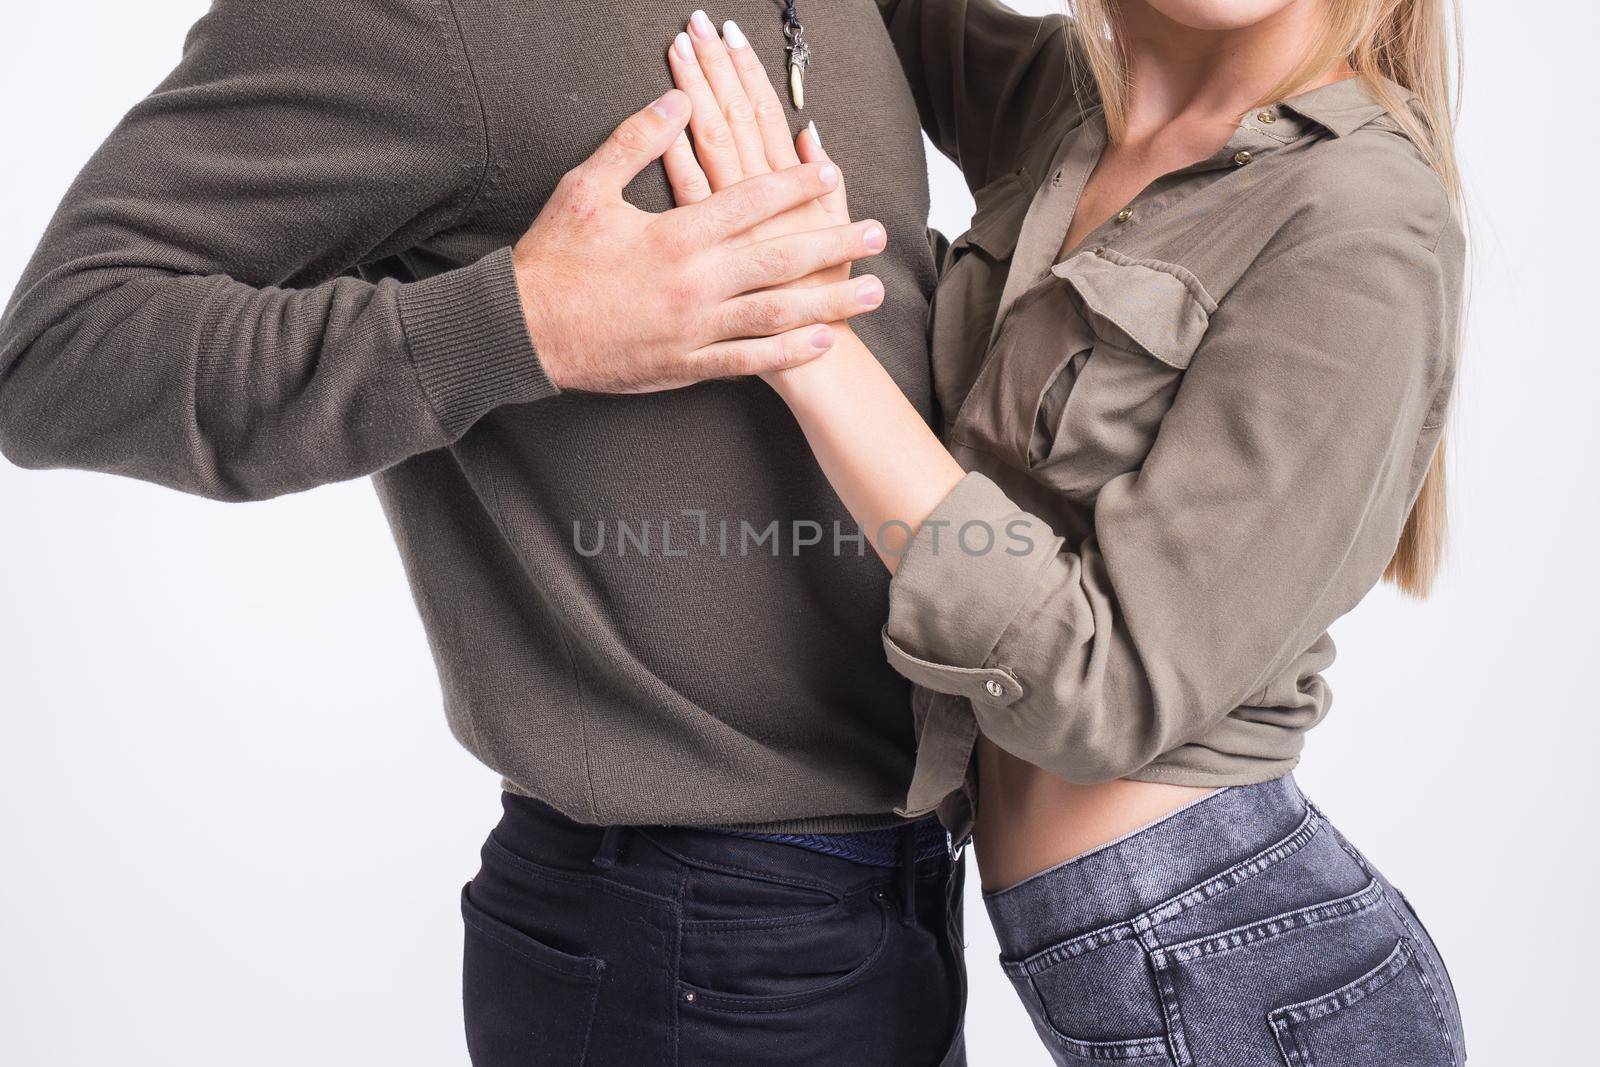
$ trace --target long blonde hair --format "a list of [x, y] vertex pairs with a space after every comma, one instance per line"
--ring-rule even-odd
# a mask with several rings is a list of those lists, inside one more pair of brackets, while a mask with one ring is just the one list
[[[1461, 62], [1459, 0], [1325, 0], [1327, 16], [1301, 62], [1256, 106], [1268, 105], [1290, 96], [1339, 61], [1346, 62], [1414, 142], [1441, 181], [1452, 203], [1464, 217], [1461, 180], [1454, 153], [1455, 93]], [[1426, 597], [1442, 562], [1447, 532], [1446, 445], [1441, 439], [1383, 577], [1411, 596]], [[1077, 42], [1084, 68], [1101, 103], [1110, 137], [1118, 141], [1126, 131], [1129, 88], [1125, 42], [1119, 31], [1116, 0], [1064, 0], [1078, 25]], [[1410, 90], [1418, 98], [1420, 116], [1395, 95], [1390, 82]]]

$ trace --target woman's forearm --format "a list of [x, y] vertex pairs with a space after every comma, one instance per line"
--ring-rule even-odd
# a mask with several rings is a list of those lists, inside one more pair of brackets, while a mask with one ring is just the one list
[[768, 376], [768, 380], [787, 403], [802, 428], [823, 471], [848, 510], [865, 531], [891, 573], [920, 525], [965, 474], [875, 357], [847, 326], [834, 326], [837, 337], [833, 351], [810, 363]]

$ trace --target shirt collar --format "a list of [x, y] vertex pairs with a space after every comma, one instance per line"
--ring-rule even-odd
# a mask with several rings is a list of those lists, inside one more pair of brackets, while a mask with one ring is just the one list
[[[1267, 154], [1295, 142], [1318, 126], [1336, 138], [1346, 136], [1388, 113], [1367, 82], [1359, 76], [1352, 76], [1286, 98], [1276, 104], [1254, 110], [1241, 117], [1235, 134], [1216, 154], [1178, 173], [1185, 173], [1235, 165]], [[1408, 107], [1416, 98], [1414, 93], [1380, 75], [1378, 79]]]
[[[1258, 157], [1298, 140], [1315, 124], [1337, 137], [1346, 136], [1388, 112], [1365, 79], [1356, 74], [1342, 79], [1283, 99], [1277, 104], [1255, 109], [1241, 117], [1235, 134], [1214, 154], [1174, 173], [1179, 175], [1235, 165], [1250, 158]], [[1377, 79], [1408, 106], [1417, 98], [1409, 89], [1379, 75]], [[1098, 107], [1092, 110], [1083, 124], [1103, 139], [1105, 127], [1103, 114]], [[1068, 137], [1051, 168], [1060, 168], [1074, 138]]]
[[[1244, 114], [1231, 138], [1215, 154], [1164, 176], [1162, 181], [1212, 171], [1245, 167], [1257, 159], [1298, 141], [1315, 124], [1337, 137], [1346, 136], [1387, 112], [1361, 77], [1352, 76], [1296, 95]], [[995, 330], [1020, 295], [1038, 281], [1056, 260], [1078, 193], [1070, 187], [1087, 179], [1107, 137], [1103, 110], [1094, 106], [1060, 143], [1048, 173], [1053, 176], [1038, 189], [1023, 221], [997, 314]], [[1416, 95], [1390, 80], [1387, 87], [1409, 105]]]
[[[1366, 79], [1357, 74], [1298, 94], [1283, 100], [1279, 106], [1284, 111], [1316, 123], [1337, 137], [1344, 137], [1368, 124], [1389, 110], [1376, 97]], [[1417, 98], [1411, 91], [1381, 76], [1375, 77], [1408, 106]]]

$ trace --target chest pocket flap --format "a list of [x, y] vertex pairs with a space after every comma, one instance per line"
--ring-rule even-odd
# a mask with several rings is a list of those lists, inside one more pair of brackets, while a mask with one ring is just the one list
[[1075, 255], [1054, 267], [1092, 340], [1086, 352], [1066, 365], [1044, 390], [1036, 409], [1029, 458], [1035, 477], [1080, 503], [1091, 504], [1108, 479], [1139, 468], [1150, 448], [1182, 378], [1206, 332], [1215, 303], [1193, 275], [1182, 266], [1150, 260], [1138, 261], [1109, 249]]
[[1210, 316], [1217, 305], [1191, 272], [1175, 264], [1136, 260], [1110, 249], [1077, 254], [1051, 268], [1054, 274], [1068, 283], [1076, 295], [1084, 317], [1099, 339], [1112, 346], [1144, 353], [1177, 370], [1186, 369], [1208, 326]]
[[1013, 254], [1023, 222], [1032, 198], [1033, 185], [1025, 170], [1019, 170], [994, 180], [974, 193], [975, 207], [969, 229], [952, 243], [951, 255], [954, 259], [967, 249], [978, 248], [994, 261], [1006, 260]]
[[958, 413], [952, 432], [955, 439], [1029, 472], [1035, 481], [1079, 504], [1091, 504], [1107, 480], [1140, 467], [1202, 339], [1216, 305], [1196, 278], [1183, 267], [1154, 260], [1136, 260], [1108, 249], [1076, 254], [1053, 267], [1051, 276], [1019, 297], [999, 327], [989, 358]]

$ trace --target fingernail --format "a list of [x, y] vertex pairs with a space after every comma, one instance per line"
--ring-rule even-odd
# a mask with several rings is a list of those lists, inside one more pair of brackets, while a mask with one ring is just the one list
[[724, 23], [723, 30], [723, 35], [729, 48], [741, 49], [747, 46], [748, 42], [742, 31], [735, 21], [729, 20]]
[[871, 307], [879, 303], [882, 298], [883, 292], [881, 283], [876, 277], [868, 276], [862, 280], [858, 286], [857, 291], [859, 301], [865, 306]]
[[716, 36], [715, 29], [703, 10], [697, 10], [690, 16], [689, 25], [695, 36], [703, 40], [709, 40]]
[[808, 123], [808, 130], [815, 146], [821, 148], [821, 139], [814, 120]]
[[819, 179], [826, 188], [831, 189], [836, 185], [839, 175], [837, 168], [830, 164], [823, 166], [819, 172]]
[[876, 225], [871, 225], [863, 232], [863, 243], [868, 250], [874, 252], [882, 251], [886, 244], [886, 236], [884, 230]]
[[810, 335], [810, 344], [812, 348], [819, 350], [825, 350], [831, 347], [833, 343], [833, 332], [828, 326], [821, 326]]
[[691, 59], [693, 54], [691, 41], [687, 33], [679, 32], [674, 39], [673, 48], [677, 55], [682, 59]]
[[680, 95], [675, 92], [669, 91], [651, 104], [649, 108], [661, 118], [671, 120], [677, 114]]

